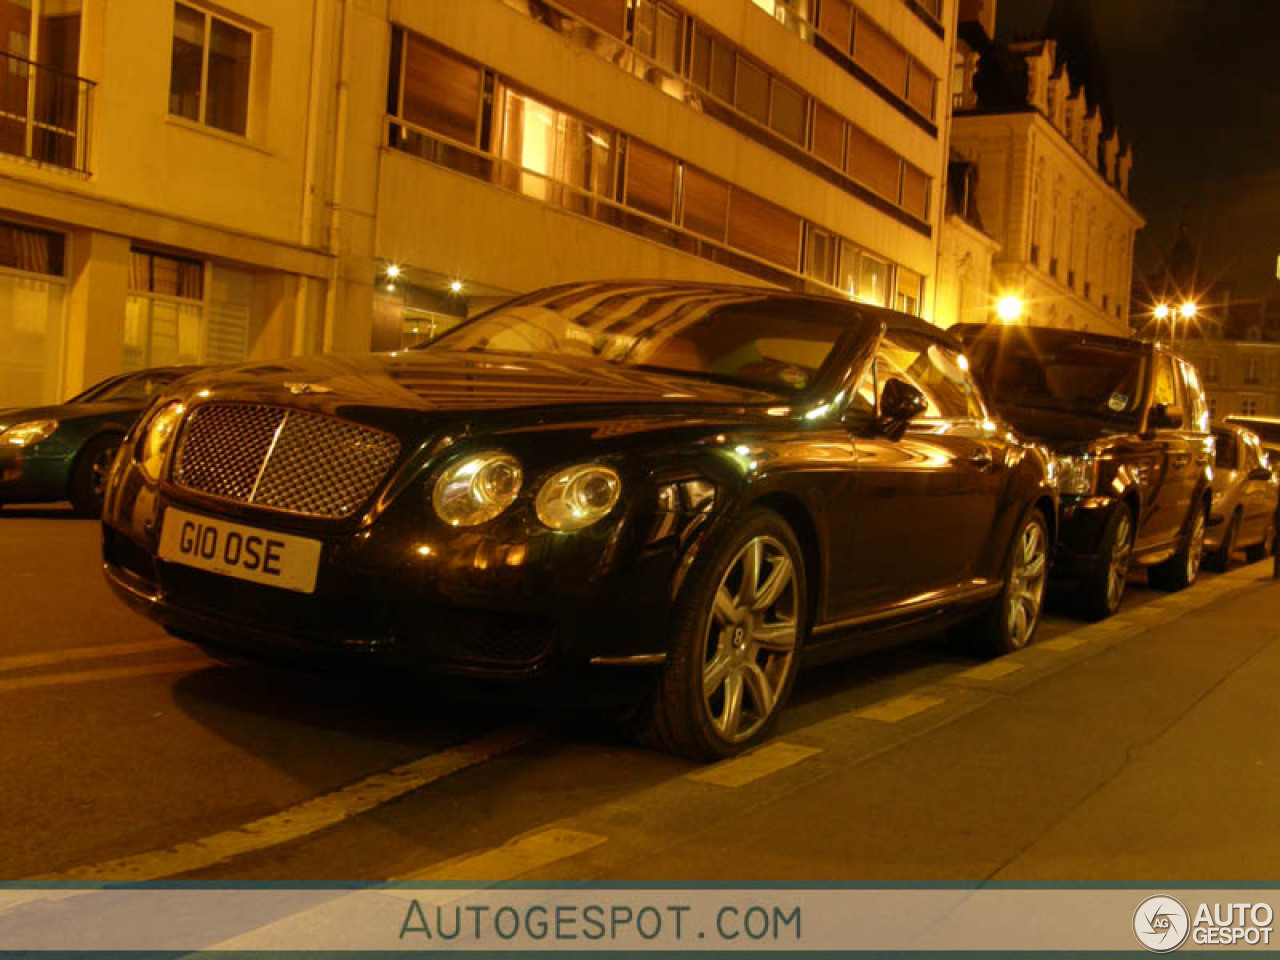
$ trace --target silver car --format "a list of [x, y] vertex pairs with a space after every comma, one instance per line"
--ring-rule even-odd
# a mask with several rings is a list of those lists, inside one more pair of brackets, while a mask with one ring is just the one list
[[1250, 430], [1228, 423], [1214, 423], [1212, 427], [1216, 448], [1211, 513], [1205, 540], [1206, 567], [1223, 572], [1229, 568], [1231, 557], [1236, 550], [1244, 549], [1249, 562], [1259, 561], [1273, 552], [1275, 537], [1275, 514], [1280, 492], [1280, 483], [1269, 466], [1260, 439]]

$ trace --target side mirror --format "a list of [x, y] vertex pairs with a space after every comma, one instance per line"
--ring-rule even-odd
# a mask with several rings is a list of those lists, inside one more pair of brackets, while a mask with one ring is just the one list
[[928, 400], [918, 388], [898, 378], [890, 378], [885, 383], [880, 394], [880, 426], [883, 432], [892, 439], [900, 437], [909, 421], [922, 414], [928, 409]]
[[1151, 409], [1148, 420], [1148, 429], [1178, 429], [1182, 427], [1184, 418], [1181, 408], [1174, 405], [1158, 404]]

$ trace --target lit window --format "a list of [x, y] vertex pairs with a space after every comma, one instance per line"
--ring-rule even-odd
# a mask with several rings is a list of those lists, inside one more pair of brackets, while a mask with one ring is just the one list
[[175, 3], [174, 18], [169, 110], [171, 114], [242, 136], [247, 135], [253, 40], [252, 32], [200, 9], [180, 3]]

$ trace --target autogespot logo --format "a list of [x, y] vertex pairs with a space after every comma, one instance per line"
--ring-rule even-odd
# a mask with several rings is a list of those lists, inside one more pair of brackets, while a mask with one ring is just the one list
[[1138, 906], [1133, 919], [1134, 934], [1143, 947], [1150, 951], [1161, 953], [1173, 951], [1185, 942], [1189, 933], [1190, 917], [1182, 903], [1173, 897], [1165, 895], [1148, 897]]

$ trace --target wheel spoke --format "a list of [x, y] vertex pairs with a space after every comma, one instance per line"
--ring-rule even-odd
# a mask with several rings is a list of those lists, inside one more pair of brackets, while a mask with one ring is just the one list
[[760, 589], [751, 608], [756, 612], [766, 611], [776, 603], [792, 580], [792, 565], [789, 559], [784, 555], [779, 555], [775, 560], [771, 571], [767, 579]]
[[780, 621], [758, 625], [752, 633], [752, 639], [759, 648], [772, 653], [785, 653], [791, 651], [795, 646], [796, 625], [794, 621]]
[[1019, 601], [1015, 604], [1013, 614], [1010, 625], [1010, 633], [1012, 638], [1020, 645], [1027, 632], [1028, 621], [1027, 612], [1023, 603]]
[[724, 702], [723, 711], [717, 724], [724, 735], [731, 737], [737, 733], [741, 721], [744, 684], [742, 671], [732, 670], [727, 674], [724, 690]]
[[721, 643], [714, 656], [706, 665], [703, 672], [704, 676], [703, 686], [705, 696], [710, 697], [724, 684], [731, 665], [731, 658], [727, 644]]
[[762, 539], [756, 538], [748, 543], [742, 555], [742, 579], [740, 591], [742, 601], [744, 605], [754, 608], [756, 601], [761, 589], [761, 578], [763, 570], [764, 552], [764, 544]]
[[715, 595], [713, 609], [714, 618], [724, 625], [733, 625], [739, 620], [739, 605], [736, 599], [729, 592], [726, 586], [722, 584], [718, 589]]
[[775, 696], [773, 687], [763, 669], [756, 662], [749, 662], [746, 667], [744, 677], [747, 690], [750, 694], [758, 716], [762, 720], [768, 718], [773, 711]]
[[1041, 576], [1045, 567], [1045, 558], [1043, 554], [1039, 554], [1030, 559], [1023, 568], [1022, 575], [1025, 580], [1034, 580]]

